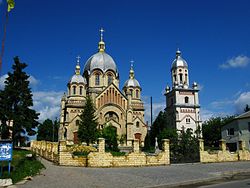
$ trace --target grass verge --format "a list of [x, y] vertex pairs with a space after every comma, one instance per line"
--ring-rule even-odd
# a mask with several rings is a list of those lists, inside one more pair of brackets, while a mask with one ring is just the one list
[[[25, 177], [29, 176], [33, 176], [39, 173], [41, 169], [45, 168], [43, 164], [40, 161], [36, 160], [35, 153], [34, 155], [31, 151], [21, 150], [14, 150], [13, 153], [13, 158], [11, 162], [11, 172], [9, 177], [8, 172], [8, 162], [4, 161], [3, 164], [3, 174], [1, 178], [11, 178], [13, 182], [13, 184], [24, 179]], [[32, 153], [33, 154], [32, 157], [28, 158], [26, 156], [27, 154], [31, 154]]]

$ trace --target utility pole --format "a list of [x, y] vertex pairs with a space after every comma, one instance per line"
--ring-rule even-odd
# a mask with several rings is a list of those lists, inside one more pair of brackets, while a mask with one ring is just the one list
[[151, 129], [152, 127], [153, 117], [152, 104], [152, 95], [150, 98], [151, 112]]

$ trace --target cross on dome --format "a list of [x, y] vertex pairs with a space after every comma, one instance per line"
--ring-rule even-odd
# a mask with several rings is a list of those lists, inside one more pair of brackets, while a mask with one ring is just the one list
[[77, 59], [77, 63], [80, 63], [80, 59], [81, 57], [79, 55], [75, 58]]
[[102, 28], [98, 31], [100, 31], [101, 41], [103, 41], [103, 33], [106, 31]]
[[99, 31], [100, 31], [100, 41], [98, 45], [99, 52], [104, 52], [105, 50], [105, 44], [103, 40], [103, 36], [104, 30], [102, 27]]

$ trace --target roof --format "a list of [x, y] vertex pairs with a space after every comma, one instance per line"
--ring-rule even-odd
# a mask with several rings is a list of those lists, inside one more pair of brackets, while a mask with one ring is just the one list
[[246, 118], [250, 118], [250, 111], [246, 112], [236, 117], [235, 119], [241, 119]]
[[96, 69], [100, 69], [104, 73], [108, 71], [108, 70], [112, 70], [114, 73], [118, 73], [117, 67], [112, 57], [106, 53], [104, 52], [98, 52], [89, 58], [86, 63], [84, 68], [84, 72], [86, 72], [86, 71], [90, 74]]

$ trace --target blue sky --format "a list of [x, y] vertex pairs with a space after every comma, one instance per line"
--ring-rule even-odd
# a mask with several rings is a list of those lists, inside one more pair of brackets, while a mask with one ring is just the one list
[[[135, 1], [129, 0], [123, 1], [115, 0], [97, 1], [85, 0], [61, 1], [35, 0], [16, 0], [15, 8], [10, 12], [5, 47], [5, 51], [0, 81], [0, 87], [3, 88], [3, 82], [6, 73], [10, 71], [14, 56], [18, 55], [22, 61], [28, 63], [27, 73], [31, 75], [31, 85], [34, 96], [34, 108], [41, 113], [40, 119], [54, 118], [59, 115], [61, 93], [66, 92], [66, 84], [73, 74], [77, 55], [81, 55], [81, 67], [83, 68], [86, 61], [90, 56], [97, 52], [97, 45], [100, 37], [99, 32], [100, 26], [105, 29], [104, 38], [106, 45], [106, 52], [111, 55], [117, 64], [120, 75], [120, 89], [128, 77], [131, 59], [134, 60], [135, 75], [142, 87], [142, 93], [146, 108], [146, 119], [149, 120], [149, 100], [152, 95], [154, 106], [154, 116], [165, 107], [164, 89], [167, 84], [171, 85], [171, 77], [170, 72], [171, 64], [175, 57], [175, 52], [178, 46], [182, 52], [182, 57], [188, 62], [190, 82], [196, 81], [200, 86], [200, 101], [202, 108], [202, 116], [204, 120], [212, 116], [221, 115], [229, 115], [242, 112], [246, 103], [250, 104], [250, 10], [250, 1], [246, 0], [196, 1], [192, 0], [186, 1], [169, 1], [159, 0]], [[6, 8], [6, 0], [0, 0], [0, 36], [2, 40], [3, 32], [4, 12]]]

